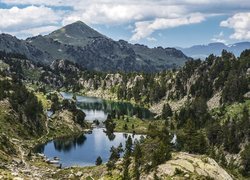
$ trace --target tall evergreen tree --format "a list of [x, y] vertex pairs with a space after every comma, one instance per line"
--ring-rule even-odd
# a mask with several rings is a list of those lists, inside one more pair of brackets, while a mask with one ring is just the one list
[[138, 141], [135, 142], [134, 155], [135, 162], [134, 169], [134, 178], [137, 180], [141, 179], [140, 178], [140, 172], [139, 167], [140, 169], [141, 163], [142, 153], [141, 146]]
[[164, 104], [162, 111], [162, 117], [163, 119], [167, 119], [167, 118], [172, 116], [173, 115], [172, 110], [169, 104], [167, 103], [168, 104]]
[[241, 156], [243, 168], [242, 170], [244, 175], [246, 176], [250, 176], [250, 144], [246, 145], [246, 146], [244, 150], [241, 154]]
[[99, 155], [98, 158], [96, 160], [96, 165], [98, 166], [102, 164], [102, 159]]

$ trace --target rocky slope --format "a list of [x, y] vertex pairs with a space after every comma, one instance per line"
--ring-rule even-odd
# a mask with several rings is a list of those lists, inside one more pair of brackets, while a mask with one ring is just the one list
[[69, 45], [76, 46], [84, 47], [91, 43], [95, 40], [106, 38], [108, 37], [106, 37], [95, 30], [88, 26], [84, 23], [80, 21], [78, 21], [74, 23], [66, 26], [53, 32], [46, 36], [44, 37], [49, 38], [50, 38], [63, 44]]
[[6, 34], [0, 34], [0, 47], [1, 51], [4, 51], [8, 53], [15, 53], [24, 55], [29, 59], [33, 60], [35, 62], [39, 62], [48, 63], [50, 62], [52, 58], [49, 54], [44, 51], [39, 50], [39, 49], [23, 40], [20, 40], [13, 36]]
[[[172, 160], [168, 161], [163, 164], [158, 166], [155, 171], [145, 174], [144, 172], [139, 179], [144, 180], [152, 180], [156, 177], [163, 179], [207, 179], [211, 178], [215, 180], [231, 180], [234, 178], [221, 167], [212, 159], [208, 157], [204, 156], [194, 155], [180, 152], [174, 154]], [[43, 157], [35, 156], [31, 156], [33, 162], [28, 166], [17, 165], [18, 169], [14, 170], [14, 166], [12, 172], [0, 172], [0, 177], [5, 179], [9, 173], [9, 177], [23, 179], [27, 178], [40, 179], [44, 178], [51, 179], [102, 179], [106, 180], [113, 179], [117, 179], [121, 178], [122, 170], [122, 161], [118, 161], [116, 164], [117, 168], [116, 170], [112, 171], [112, 177], [108, 172], [106, 166], [104, 165], [93, 167], [88, 167], [82, 168], [78, 167], [74, 167], [62, 169], [58, 169], [43, 162]], [[130, 167], [132, 172], [133, 164]]]
[[[181, 178], [188, 179], [195, 179], [210, 178], [216, 180], [233, 180], [233, 179], [222, 167], [217, 164], [217, 162], [210, 158], [205, 156], [195, 155], [181, 152], [172, 155], [172, 159], [163, 164], [158, 166], [156, 170], [156, 175], [160, 178], [183, 179]], [[154, 172], [150, 173], [141, 177], [142, 179], [153, 180], [154, 178]]]
[[12, 58], [3, 61], [11, 67], [9, 71], [16, 72], [16, 64], [20, 64], [21, 70], [18, 71], [23, 78], [27, 80], [35, 80], [41, 82], [40, 87], [49, 86], [56, 88], [67, 87], [68, 90], [72, 90], [77, 92], [91, 94], [96, 93], [97, 96], [115, 97], [120, 100], [124, 100], [133, 101], [151, 106], [153, 111], [160, 113], [164, 102], [170, 103], [173, 110], [177, 110], [188, 100], [198, 97], [204, 98], [207, 103], [209, 109], [216, 108], [223, 104], [227, 103], [240, 101], [247, 98], [250, 90], [249, 85], [249, 77], [250, 66], [248, 60], [250, 51], [245, 51], [241, 54], [240, 58], [236, 58], [233, 54], [224, 51], [221, 57], [213, 56], [209, 56], [206, 61], [188, 61], [185, 66], [177, 71], [164, 71], [160, 73], [151, 74], [139, 73], [107, 73], [91, 72], [86, 70], [76, 63], [65, 60], [57, 60], [52, 62], [50, 66], [40, 66], [26, 60], [16, 60]]
[[122, 40], [118, 41], [115, 41], [99, 33], [82, 22], [79, 21], [72, 24], [68, 25], [45, 36], [39, 36], [28, 38], [26, 41], [18, 39], [10, 35], [4, 34], [0, 35], [0, 49], [9, 52], [22, 54], [32, 61], [38, 62], [41, 64], [48, 64], [57, 59], [66, 59], [79, 64], [89, 70], [112, 72], [124, 71], [125, 72], [154, 72], [179, 66], [182, 66], [189, 58], [180, 51], [173, 48], [149, 48], [146, 46], [136, 44], [136, 45], [131, 44]]

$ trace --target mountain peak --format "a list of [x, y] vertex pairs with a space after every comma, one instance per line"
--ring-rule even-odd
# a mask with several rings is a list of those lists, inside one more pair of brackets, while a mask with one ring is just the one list
[[63, 29], [71, 30], [71, 28], [80, 28], [82, 30], [90, 30], [95, 31], [95, 30], [88, 26], [88, 25], [81, 21], [77, 21], [73, 23], [67, 25], [62, 28]]
[[77, 21], [73, 23], [65, 26], [49, 34], [47, 37], [51, 38], [64, 44], [65, 44], [84, 47], [85, 46], [92, 42], [93, 42], [93, 40], [101, 38], [105, 38], [106, 37], [95, 30], [88, 26], [88, 25], [81, 21]]
[[76, 21], [70, 24], [66, 25], [67, 26], [72, 26], [77, 25], [84, 26], [88, 26], [89, 27], [87, 24], [79, 20], [77, 21]]
[[73, 23], [71, 24], [85, 24], [85, 23], [79, 20]]

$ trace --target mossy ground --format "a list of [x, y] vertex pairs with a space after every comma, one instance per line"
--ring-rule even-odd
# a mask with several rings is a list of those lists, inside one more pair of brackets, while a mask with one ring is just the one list
[[136, 133], [137, 134], [147, 134], [148, 130], [148, 128], [149, 124], [153, 124], [160, 128], [163, 127], [164, 123], [164, 121], [162, 120], [143, 120], [135, 117], [131, 117], [125, 116], [124, 119], [114, 119], [114, 121], [116, 124], [115, 131], [118, 132]]
[[226, 106], [224, 110], [223, 110], [220, 108], [216, 108], [211, 111], [211, 113], [212, 115], [220, 118], [220, 120], [221, 124], [222, 124], [230, 118], [235, 119], [241, 118], [244, 106], [245, 108], [246, 106], [249, 112], [250, 110], [250, 100], [246, 100], [245, 102], [240, 103], [236, 103]]
[[5, 69], [9, 68], [9, 65], [5, 63], [1, 60], [0, 61], [0, 69]]
[[72, 175], [72, 179], [77, 179], [78, 177], [76, 175], [79, 172], [81, 172], [85, 178], [86, 179], [91, 179], [89, 180], [96, 179], [100, 179], [100, 178], [105, 176], [106, 178], [107, 169], [105, 164], [99, 166], [83, 167], [78, 167], [66, 168], [59, 171], [53, 175], [53, 178], [58, 179], [67, 178], [65, 179], [69, 178], [70, 174], [74, 175], [73, 177]]
[[38, 99], [42, 104], [44, 109], [50, 109], [52, 102], [46, 98], [46, 95], [40, 92], [36, 92], [35, 94]]
[[33, 80], [37, 81], [41, 75], [41, 71], [39, 69], [35, 68], [27, 68], [23, 66], [22, 68], [23, 70], [24, 76], [30, 78], [28, 79]]

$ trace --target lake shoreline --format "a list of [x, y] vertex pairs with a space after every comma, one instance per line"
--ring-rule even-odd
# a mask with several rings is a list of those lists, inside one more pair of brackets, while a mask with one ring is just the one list
[[[95, 166], [94, 162], [93, 165], [89, 166], [77, 166], [73, 165], [66, 168], [61, 169], [47, 162], [36, 153], [34, 153], [33, 148], [34, 150], [36, 146], [53, 141], [54, 140], [64, 138], [71, 138], [75, 136], [85, 135], [89, 135], [85, 132], [90, 130], [92, 131], [96, 128], [94, 122], [88, 122], [88, 127], [86, 127], [80, 130], [74, 131], [70, 131], [66, 128], [64, 128], [59, 131], [55, 128], [57, 125], [51, 122], [58, 121], [60, 118], [60, 116], [64, 118], [64, 111], [66, 110], [60, 110], [51, 116], [48, 116], [47, 124], [47, 128], [48, 132], [41, 137], [37, 139], [33, 139], [29, 141], [26, 141], [22, 142], [22, 148], [24, 152], [24, 158], [27, 163], [32, 168], [26, 167], [21, 168], [21, 170], [28, 171], [35, 168], [39, 166], [40, 171], [32, 170], [31, 170], [40, 175], [46, 177], [50, 176], [49, 174], [53, 172], [59, 172], [59, 174], [64, 171], [73, 170], [76, 177], [77, 171], [84, 171], [90, 169], [94, 172], [99, 173], [101, 168], [101, 172], [105, 174], [106, 170], [105, 162], [100, 166]], [[116, 134], [120, 134], [120, 136], [124, 136], [124, 134], [128, 134], [132, 135], [133, 131], [129, 131], [131, 130], [126, 131], [114, 130], [115, 135]], [[124, 101], [116, 101], [107, 100], [103, 99], [103, 101], [114, 103], [115, 102], [124, 103]], [[145, 133], [137, 133], [134, 135], [138, 136], [145, 135]], [[58, 95], [62, 98], [61, 94], [59, 92]], [[17, 165], [13, 165], [14, 168]], [[54, 178], [57, 175], [53, 175]], [[47, 173], [47, 172], [52, 172], [48, 174]], [[111, 149], [108, 149], [108, 153], [109, 151]], [[98, 97], [94, 97], [97, 98], [98, 100]], [[138, 107], [138, 104], [134, 104], [137, 105]]]
[[70, 167], [75, 166], [82, 167], [91, 166], [95, 166], [96, 157], [101, 156], [103, 163], [108, 162], [110, 154], [111, 147], [118, 147], [121, 143], [124, 149], [125, 147], [125, 143], [129, 136], [131, 137], [133, 141], [142, 139], [140, 138], [146, 135], [138, 135], [129, 133], [117, 132], [112, 133], [115, 136], [108, 136], [105, 132], [105, 128], [94, 128], [92, 133], [86, 134], [87, 133], [80, 134], [74, 137], [72, 136], [65, 138], [58, 138], [40, 145], [36, 147], [35, 154], [44, 154], [47, 159], [52, 159], [56, 157], [60, 159], [59, 163], [63, 165], [63, 167]]

